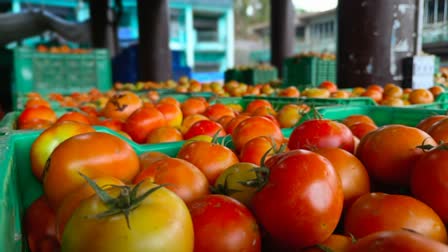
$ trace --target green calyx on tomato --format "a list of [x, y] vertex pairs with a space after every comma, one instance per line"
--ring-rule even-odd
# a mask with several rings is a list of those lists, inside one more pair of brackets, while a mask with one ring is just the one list
[[137, 208], [144, 199], [154, 192], [167, 185], [160, 185], [152, 188], [143, 194], [137, 197], [137, 192], [140, 186], [144, 181], [144, 180], [136, 185], [132, 188], [126, 185], [125, 186], [109, 185], [112, 187], [120, 189], [120, 194], [116, 197], [112, 197], [107, 191], [103, 189], [99, 186], [91, 179], [83, 174], [79, 173], [87, 182], [90, 185], [101, 200], [108, 208], [108, 210], [104, 212], [90, 217], [101, 219], [119, 214], [124, 214], [128, 228], [131, 229], [129, 221], [129, 215], [131, 211]]
[[433, 150], [434, 148], [448, 150], [448, 146], [444, 146], [443, 143], [443, 141], [440, 141], [439, 146], [437, 147], [430, 144], [425, 144], [425, 143], [427, 139], [425, 139], [421, 145], [416, 146], [416, 148], [418, 148], [424, 151], [425, 152], [427, 152]]

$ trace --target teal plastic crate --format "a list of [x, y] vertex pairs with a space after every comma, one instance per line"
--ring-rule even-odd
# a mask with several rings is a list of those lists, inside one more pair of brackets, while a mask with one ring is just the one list
[[228, 69], [225, 73], [225, 82], [234, 81], [242, 82], [243, 83], [252, 85], [269, 83], [278, 79], [278, 70], [274, 67], [267, 69], [261, 69], [254, 67], [256, 68], [250, 68], [242, 70], [234, 69]]
[[250, 100], [260, 99], [264, 99], [268, 100], [272, 102], [281, 102], [300, 103], [304, 103], [308, 105], [321, 106], [329, 106], [352, 105], [366, 105], [375, 106], [377, 105], [374, 100], [369, 97], [363, 97], [341, 98], [311, 98], [301, 97], [297, 98], [291, 97], [265, 96], [267, 97], [261, 96], [244, 96], [243, 99]]
[[[372, 118], [375, 123], [379, 126], [390, 124], [401, 124], [409, 126], [415, 126], [422, 120], [433, 115], [441, 115], [448, 114], [446, 109], [430, 109], [424, 108], [402, 107], [374, 106], [342, 106], [338, 107], [326, 107], [316, 108], [317, 111], [323, 118], [340, 121], [351, 115], [366, 115]], [[313, 111], [312, 111], [303, 116], [299, 124], [314, 117]]]
[[317, 57], [303, 56], [305, 57], [293, 57], [285, 59], [283, 63], [283, 86], [295, 86], [302, 90], [306, 88], [319, 86], [318, 85], [322, 82], [327, 80], [331, 81], [336, 82], [336, 62], [333, 60], [322, 59]]
[[96, 88], [102, 91], [106, 91], [112, 88], [112, 84], [111, 65], [109, 53], [106, 49], [101, 49], [93, 50], [89, 53], [77, 54], [64, 54], [46, 53], [38, 52], [31, 48], [14, 48], [14, 80], [12, 92], [13, 97], [31, 92], [37, 92], [41, 94], [48, 94], [54, 92], [65, 94], [76, 92], [88, 92], [91, 88]]

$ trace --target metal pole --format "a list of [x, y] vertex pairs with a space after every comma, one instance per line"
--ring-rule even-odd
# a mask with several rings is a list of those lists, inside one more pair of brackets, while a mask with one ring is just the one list
[[425, 0], [417, 0], [417, 7], [418, 5], [417, 12], [417, 21], [416, 34], [416, 38], [415, 55], [420, 55], [422, 52], [422, 43], [423, 29], [424, 9], [425, 3], [424, 5]]

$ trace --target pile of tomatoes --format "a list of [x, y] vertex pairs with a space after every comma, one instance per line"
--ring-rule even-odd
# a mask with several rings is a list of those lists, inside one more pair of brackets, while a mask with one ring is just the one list
[[[427, 118], [414, 127], [395, 124], [378, 127], [367, 115], [352, 115], [340, 122], [321, 118], [311, 119], [295, 127], [288, 139], [283, 135], [277, 117], [266, 114], [256, 115], [253, 111], [272, 110], [267, 101], [259, 100], [250, 103], [245, 110], [252, 115], [239, 114], [225, 106], [207, 105], [203, 99], [195, 98], [188, 101], [202, 106], [173, 105], [189, 116], [207, 116], [208, 120], [222, 126], [217, 130], [207, 131], [205, 126], [172, 157], [150, 148], [146, 152], [138, 153], [123, 139], [111, 134], [96, 131], [90, 124], [69, 120], [60, 121], [45, 129], [32, 145], [30, 153], [33, 174], [42, 184], [45, 193], [27, 209], [23, 223], [28, 244], [32, 251], [150, 251], [422, 251], [448, 251], [446, 225], [448, 221], [448, 206], [443, 197], [448, 191], [446, 184], [448, 151], [448, 116], [440, 115]], [[129, 128], [129, 120], [160, 113], [166, 124], [176, 122], [162, 113], [159, 106], [170, 102], [147, 106], [127, 101], [128, 106], [121, 106], [121, 96], [104, 111], [114, 117], [129, 113], [124, 124], [125, 132], [134, 140], [146, 140], [142, 133], [156, 123], [151, 120], [141, 120], [142, 127]], [[216, 138], [223, 129], [231, 135], [231, 145], [216, 142]], [[216, 114], [209, 108], [220, 108]], [[232, 130], [227, 130], [232, 121]]]

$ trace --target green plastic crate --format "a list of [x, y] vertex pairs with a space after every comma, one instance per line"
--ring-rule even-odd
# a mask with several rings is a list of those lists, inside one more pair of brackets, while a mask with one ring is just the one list
[[[375, 123], [379, 126], [390, 124], [401, 124], [409, 126], [415, 126], [422, 120], [433, 115], [442, 115], [447, 114], [447, 110], [443, 109], [429, 109], [423, 108], [401, 107], [375, 106], [342, 106], [336, 107], [328, 107], [316, 108], [317, 111], [323, 118], [340, 121], [351, 115], [361, 114], [362, 115], [366, 115], [372, 118]], [[304, 115], [299, 124], [314, 117], [312, 111]]]
[[225, 73], [225, 83], [233, 80], [236, 81], [251, 85], [260, 84], [270, 83], [270, 82], [278, 79], [278, 73], [277, 68], [273, 67], [269, 69], [265, 69], [251, 68], [243, 70], [232, 69], [228, 69]]
[[316, 87], [322, 82], [327, 80], [335, 82], [336, 80], [336, 64], [334, 60], [327, 60], [321, 59], [317, 57], [292, 57], [284, 60], [283, 65], [283, 86], [297, 86], [301, 90], [310, 87]]
[[42, 53], [30, 48], [16, 48], [14, 51], [14, 80], [12, 92], [13, 97], [31, 92], [37, 92], [41, 94], [48, 94], [54, 92], [65, 94], [76, 92], [86, 92], [95, 87], [101, 91], [106, 91], [112, 88], [111, 64], [109, 54], [106, 49], [93, 50], [89, 53], [81, 54], [66, 54]]
[[262, 96], [244, 96], [243, 99], [251, 100], [258, 99], [264, 99], [268, 100], [272, 102], [276, 101], [277, 102], [303, 103], [310, 105], [319, 106], [327, 106], [350, 105], [367, 105], [374, 106], [378, 105], [369, 97], [363, 97], [341, 98], [311, 98], [301, 97], [297, 98], [289, 97], [267, 96], [266, 97]]

